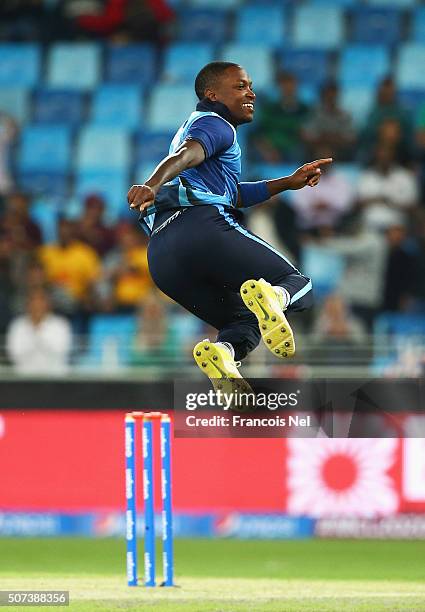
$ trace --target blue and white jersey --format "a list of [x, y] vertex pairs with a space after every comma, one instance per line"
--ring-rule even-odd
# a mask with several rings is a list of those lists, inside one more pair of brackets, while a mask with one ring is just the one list
[[175, 135], [170, 145], [169, 154], [174, 153], [185, 140], [195, 140], [201, 144], [205, 152], [205, 159], [200, 165], [183, 171], [179, 176], [162, 186], [157, 195], [154, 204], [148, 207], [140, 216], [140, 222], [146, 231], [150, 234], [155, 220], [155, 213], [170, 210], [196, 205], [221, 205], [227, 207], [235, 207], [238, 199], [238, 185], [240, 181], [241, 169], [241, 153], [234, 126], [218, 113], [210, 111], [197, 110], [191, 114]]

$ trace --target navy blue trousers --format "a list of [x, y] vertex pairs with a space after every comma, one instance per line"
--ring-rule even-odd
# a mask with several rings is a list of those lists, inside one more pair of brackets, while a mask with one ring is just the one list
[[[148, 250], [148, 259], [151, 276], [158, 287], [167, 295], [195, 315], [218, 330], [217, 341], [232, 343], [235, 350], [235, 359], [242, 359], [259, 344], [260, 334], [256, 317], [245, 307], [239, 293], [241, 284], [246, 280], [263, 278], [271, 284], [284, 287], [292, 298], [287, 312], [304, 310], [312, 305], [311, 281], [300, 273], [286, 258], [260, 238], [245, 228], [241, 222], [243, 214], [238, 211], [210, 205], [200, 205], [186, 209], [150, 239]], [[173, 212], [157, 214], [154, 228], [159, 227]]]

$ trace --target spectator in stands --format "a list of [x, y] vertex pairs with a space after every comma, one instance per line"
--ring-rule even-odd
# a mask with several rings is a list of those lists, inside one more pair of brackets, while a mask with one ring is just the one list
[[421, 261], [424, 256], [419, 247], [408, 234], [406, 226], [401, 222], [387, 227], [386, 234], [388, 249], [385, 279], [383, 310], [395, 312], [400, 311], [410, 311], [415, 309], [417, 303], [420, 298], [418, 285], [420, 281], [421, 272], [423, 273], [423, 261], [421, 270]]
[[405, 217], [414, 205], [418, 202], [419, 192], [418, 180], [412, 171], [399, 165], [396, 160], [395, 150], [381, 143], [376, 145], [373, 162], [363, 170], [358, 179], [358, 195], [360, 204], [363, 209], [363, 221], [371, 230], [379, 230], [387, 228], [394, 220], [398, 221], [401, 212]]
[[58, 227], [58, 242], [44, 245], [38, 251], [39, 258], [45, 270], [48, 281], [52, 284], [55, 303], [63, 312], [75, 313], [83, 309], [91, 308], [93, 295], [92, 290], [94, 284], [100, 275], [101, 263], [94, 249], [76, 239], [75, 223], [67, 219], [60, 219]]
[[341, 295], [337, 294], [330, 294], [324, 301], [313, 326], [311, 339], [312, 343], [320, 348], [321, 356], [326, 359], [331, 363], [336, 363], [340, 364], [345, 361], [352, 362], [352, 349], [357, 346], [359, 347], [366, 341], [366, 330], [361, 320], [354, 316], [350, 311], [345, 301]]
[[104, 310], [118, 309], [122, 311], [133, 311], [138, 308], [153, 286], [152, 280], [149, 273], [147, 258], [147, 247], [145, 235], [129, 224], [122, 224], [118, 231], [118, 244], [106, 257], [103, 263], [103, 273], [97, 288]]
[[361, 157], [364, 161], [368, 159], [368, 153], [375, 144], [378, 139], [386, 141], [387, 139], [380, 129], [385, 122], [387, 126], [384, 131], [388, 131], [388, 139], [396, 138], [397, 142], [397, 156], [399, 161], [406, 162], [412, 158], [413, 128], [409, 112], [398, 102], [395, 84], [391, 77], [387, 77], [383, 79], [378, 88], [375, 103], [368, 117], [361, 135], [360, 144]]
[[[337, 170], [337, 166], [331, 167], [323, 174], [321, 182], [317, 189], [306, 189], [292, 192], [289, 202], [295, 213], [297, 227], [300, 232], [314, 235], [321, 234], [333, 234], [343, 218], [353, 207], [355, 196], [353, 189], [349, 181]], [[329, 149], [325, 147], [319, 147], [317, 153], [319, 157], [324, 156], [328, 157]]]
[[31, 251], [39, 246], [42, 241], [41, 231], [37, 224], [30, 218], [30, 211], [31, 199], [29, 195], [21, 192], [16, 192], [9, 195], [5, 201], [5, 215], [0, 221], [0, 225], [3, 232], [7, 234], [11, 240], [13, 250], [27, 252]]
[[63, 317], [52, 314], [48, 294], [41, 289], [35, 289], [28, 296], [26, 313], [14, 319], [8, 328], [6, 342], [8, 354], [17, 372], [24, 374], [44, 374], [49, 376], [62, 374], [67, 371], [72, 341], [72, 336], [69, 322]]
[[380, 234], [372, 231], [366, 226], [358, 222], [356, 227], [353, 227], [351, 235], [342, 235], [331, 238], [324, 239], [320, 242], [325, 248], [332, 249], [344, 258], [345, 267], [339, 286], [339, 293], [352, 309], [355, 315], [359, 317], [370, 330], [375, 316], [382, 305], [384, 286], [384, 280], [387, 252], [387, 246], [385, 238]]
[[418, 155], [418, 159], [420, 163], [419, 168], [421, 188], [421, 197], [422, 201], [425, 201], [425, 103], [420, 109], [418, 116], [418, 120], [416, 128], [416, 142]]
[[10, 193], [14, 187], [13, 180], [10, 170], [9, 164], [10, 160], [10, 150], [16, 138], [18, 132], [18, 128], [14, 119], [0, 110], [0, 196], [4, 196]]
[[13, 309], [13, 300], [15, 287], [13, 269], [13, 251], [12, 251], [10, 238], [4, 233], [0, 233], [0, 334], [3, 335], [11, 318]]
[[319, 105], [312, 112], [309, 121], [305, 124], [303, 132], [305, 141], [307, 142], [310, 148], [310, 154], [317, 158], [317, 147], [325, 146], [333, 151], [333, 156], [340, 161], [348, 160], [353, 158], [353, 150], [356, 139], [356, 135], [350, 114], [344, 110], [339, 105], [339, 90], [337, 84], [332, 81], [327, 83], [322, 87]]
[[165, 300], [158, 291], [152, 290], [145, 298], [138, 312], [138, 330], [134, 339], [132, 348], [131, 361], [133, 365], [147, 366], [158, 365], [165, 365], [175, 363], [181, 360], [181, 353], [177, 345], [178, 341], [175, 333], [171, 326], [167, 310], [167, 306]]
[[297, 81], [293, 74], [286, 72], [281, 72], [278, 76], [277, 82], [279, 91], [279, 100], [272, 99], [264, 101], [260, 108], [259, 116], [257, 120], [258, 126], [253, 137], [253, 145], [256, 153], [261, 160], [270, 163], [278, 163], [284, 161], [298, 162], [305, 157], [302, 128], [309, 114], [309, 107], [298, 98]]
[[92, 247], [96, 251], [99, 256], [104, 256], [114, 245], [114, 233], [113, 229], [106, 226], [103, 221], [105, 206], [104, 199], [100, 196], [94, 194], [89, 196], [85, 200], [83, 213], [77, 223], [76, 232], [78, 239]]

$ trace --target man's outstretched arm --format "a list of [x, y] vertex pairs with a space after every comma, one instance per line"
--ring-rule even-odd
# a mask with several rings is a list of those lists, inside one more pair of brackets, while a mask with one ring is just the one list
[[151, 175], [143, 185], [133, 185], [128, 192], [127, 197], [130, 209], [137, 209], [142, 211], [153, 203], [157, 193], [161, 186], [177, 176], [186, 169], [194, 167], [202, 163], [205, 159], [205, 153], [204, 149], [200, 143], [194, 140], [185, 140], [175, 152], [162, 160]]
[[239, 183], [239, 189], [238, 206], [246, 208], [262, 202], [273, 196], [288, 190], [297, 190], [307, 186], [314, 187], [319, 183], [321, 175], [321, 167], [332, 163], [333, 158], [326, 158], [313, 161], [305, 164], [296, 170], [292, 175], [275, 179], [263, 181], [256, 183]]

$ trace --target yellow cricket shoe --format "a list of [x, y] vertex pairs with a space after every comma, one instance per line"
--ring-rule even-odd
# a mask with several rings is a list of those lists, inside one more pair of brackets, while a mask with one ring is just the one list
[[[253, 391], [249, 384], [241, 375], [238, 369], [239, 362], [235, 362], [232, 352], [223, 344], [219, 342], [215, 343], [207, 339], [197, 343], [193, 350], [193, 355], [196, 363], [203, 373], [210, 379], [215, 391], [221, 390], [223, 393], [232, 394], [251, 394], [254, 399]], [[236, 399], [230, 409], [245, 412], [249, 407], [246, 403], [250, 401], [242, 398], [240, 402]]]
[[295, 342], [293, 333], [288, 321], [284, 314], [285, 307], [282, 298], [272, 285], [263, 279], [257, 280], [249, 280], [243, 283], [240, 290], [242, 299], [247, 308], [257, 317], [261, 334], [266, 347], [277, 357], [281, 358], [285, 358], [293, 356], [295, 352]]

